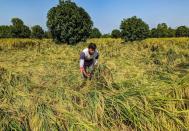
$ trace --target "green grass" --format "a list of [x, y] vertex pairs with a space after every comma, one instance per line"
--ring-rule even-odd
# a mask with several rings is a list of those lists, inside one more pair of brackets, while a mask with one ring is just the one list
[[[85, 43], [81, 43], [75, 46], [65, 45], [56, 45], [51, 40], [19, 39], [0, 39], [0, 130], [32, 130], [36, 131], [65, 130], [85, 130], [89, 131], [96, 130], [165, 130], [189, 130], [189, 49], [189, 38], [163, 38], [161, 39], [148, 39], [140, 42], [124, 43], [119, 39], [92, 39]], [[95, 73], [94, 80], [83, 82], [79, 69], [79, 55], [83, 48], [87, 47], [89, 42], [95, 42], [100, 52], [100, 64]]]

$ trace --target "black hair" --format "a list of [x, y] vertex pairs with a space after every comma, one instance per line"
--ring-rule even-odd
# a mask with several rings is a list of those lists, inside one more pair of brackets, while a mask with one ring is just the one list
[[96, 44], [92, 43], [90, 43], [88, 47], [89, 49], [93, 49], [96, 50], [97, 47]]

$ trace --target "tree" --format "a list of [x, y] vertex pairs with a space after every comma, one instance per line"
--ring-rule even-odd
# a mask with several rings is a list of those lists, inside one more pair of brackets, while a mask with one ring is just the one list
[[19, 26], [11, 26], [11, 34], [13, 38], [30, 38], [31, 34], [31, 31], [29, 27], [25, 25], [21, 26], [17, 27]]
[[11, 34], [13, 38], [29, 38], [31, 34], [31, 31], [29, 27], [23, 24], [25, 23], [20, 19], [18, 18], [14, 18], [10, 21], [12, 22], [12, 26], [10, 26], [11, 30]]
[[176, 30], [171, 28], [170, 26], [168, 29], [168, 37], [175, 37], [176, 35]]
[[22, 32], [20, 36], [22, 37], [20, 38], [30, 38], [31, 34], [31, 31], [29, 27], [25, 25], [23, 25], [22, 30]]
[[93, 28], [90, 34], [90, 38], [100, 38], [102, 35], [98, 28]]
[[166, 23], [161, 23], [163, 24], [158, 24], [157, 29], [158, 33], [158, 37], [167, 37], [168, 35], [168, 27]]
[[162, 24], [158, 24], [157, 27], [158, 28], [153, 28], [151, 31], [151, 37], [158, 38], [167, 37], [168, 35], [168, 27], [166, 23], [160, 23]]
[[57, 6], [50, 9], [48, 13], [48, 18], [47, 25], [52, 35], [53, 39], [57, 42], [61, 42], [70, 44], [74, 44], [81, 41], [84, 41], [89, 37], [93, 24], [90, 17], [86, 11], [82, 8], [77, 6], [74, 2], [68, 1], [60, 1], [60, 4]]
[[62, 4], [60, 3], [65, 1], [63, 0], [59, 0], [59, 4]]
[[179, 37], [185, 37], [189, 36], [189, 28], [185, 26], [181, 26], [177, 28], [176, 31], [176, 36]]
[[10, 38], [11, 36], [11, 27], [9, 26], [0, 26], [0, 38]]
[[170, 27], [168, 27], [166, 23], [162, 23], [160, 24], [159, 25], [158, 23], [157, 28], [153, 28], [151, 31], [151, 37], [156, 38], [161, 38], [170, 37], [174, 37], [175, 35], [175, 30]]
[[159, 34], [158, 36], [158, 32], [156, 28], [152, 28], [150, 32], [150, 37], [154, 38], [158, 38]]
[[44, 38], [52, 38], [52, 36], [50, 32], [49, 31], [45, 31], [44, 34]]
[[12, 20], [11, 21], [13, 26], [20, 26], [24, 25], [24, 23], [21, 19], [17, 18], [12, 18]]
[[158, 24], [157, 28], [159, 35], [159, 37], [167, 37], [168, 35], [168, 27], [166, 23], [161, 23], [163, 24]]
[[121, 34], [120, 30], [116, 29], [114, 29], [111, 34], [111, 37], [114, 38], [121, 38]]
[[121, 24], [120, 28], [123, 36], [126, 41], [129, 41], [142, 40], [148, 37], [150, 32], [148, 24], [145, 23], [142, 19], [138, 18], [136, 16], [126, 19], [124, 19], [121, 23]]
[[36, 25], [31, 28], [32, 30], [32, 35], [30, 35], [34, 38], [42, 39], [44, 36], [44, 31], [41, 26], [37, 25]]

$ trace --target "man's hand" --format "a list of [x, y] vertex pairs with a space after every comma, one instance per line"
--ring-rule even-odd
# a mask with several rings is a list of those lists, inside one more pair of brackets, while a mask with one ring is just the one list
[[80, 68], [81, 74], [82, 72], [84, 76], [89, 78], [90, 76], [90, 74], [86, 72], [84, 68], [82, 67]]
[[91, 77], [91, 73], [87, 73], [86, 71], [83, 71], [83, 73], [86, 77], [90, 78]]

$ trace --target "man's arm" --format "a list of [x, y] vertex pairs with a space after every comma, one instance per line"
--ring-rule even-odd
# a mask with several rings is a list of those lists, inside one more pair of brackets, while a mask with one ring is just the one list
[[84, 70], [84, 65], [85, 53], [83, 51], [80, 55], [80, 70], [83, 74]]
[[80, 55], [80, 72], [84, 74], [86, 77], [90, 77], [90, 75], [86, 73], [85, 68], [84, 70], [84, 65], [85, 53], [83, 51]]

